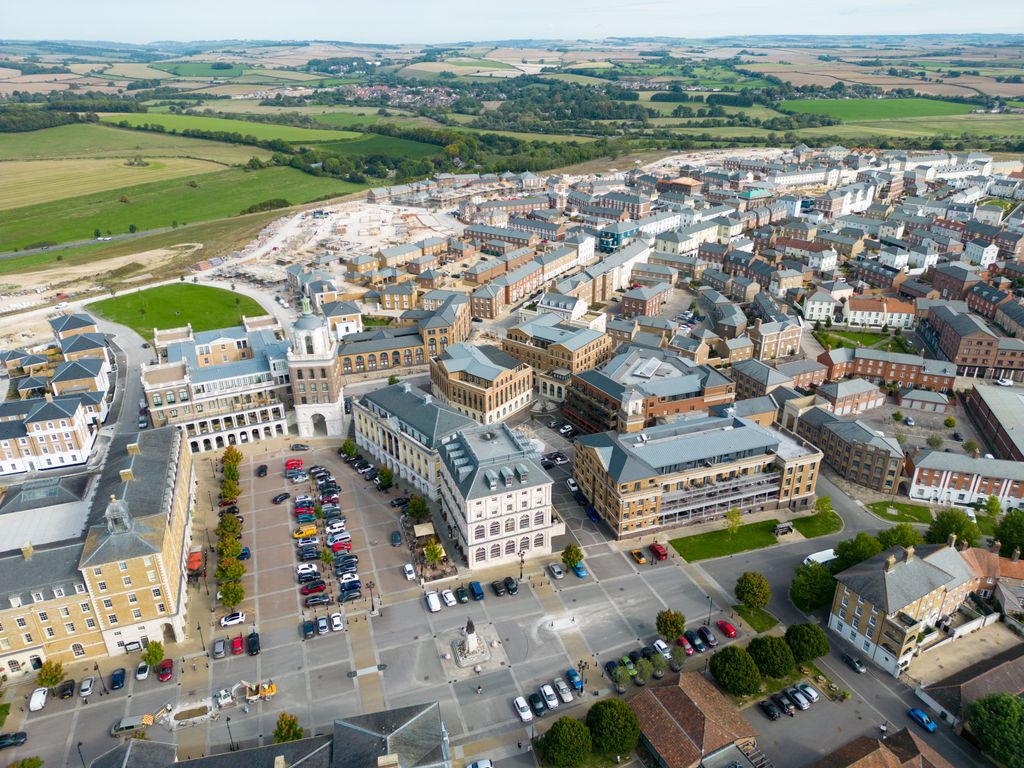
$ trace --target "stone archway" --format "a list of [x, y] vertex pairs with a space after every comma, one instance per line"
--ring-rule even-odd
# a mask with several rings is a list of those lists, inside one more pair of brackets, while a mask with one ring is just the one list
[[325, 416], [319, 413], [317, 413], [312, 416], [311, 420], [313, 429], [313, 434], [316, 436], [327, 436], [328, 432], [327, 431], [326, 420]]

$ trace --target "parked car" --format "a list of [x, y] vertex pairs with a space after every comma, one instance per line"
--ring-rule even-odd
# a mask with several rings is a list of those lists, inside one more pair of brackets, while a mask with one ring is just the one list
[[137, 668], [135, 674], [135, 678], [140, 681], [148, 678], [150, 670], [148, 664], [144, 663], [140, 663]]
[[934, 733], [937, 729], [935, 722], [922, 710], [918, 708], [910, 708], [907, 713], [909, 717], [930, 733]]
[[589, 573], [582, 561], [573, 566], [573, 570], [576, 576], [582, 579], [587, 577]]
[[620, 666], [618, 660], [612, 660], [605, 662], [604, 667], [605, 672], [610, 680], [614, 680], [614, 674], [616, 669]]
[[168, 682], [173, 676], [173, 660], [169, 658], [165, 658], [158, 667], [158, 680], [162, 682]]
[[244, 651], [244, 637], [240, 634], [231, 638], [231, 655], [235, 656], [242, 655]]
[[566, 677], [570, 685], [577, 691], [582, 692], [583, 688], [583, 681], [578, 671], [574, 668], [569, 668], [566, 672]]
[[396, 547], [400, 547], [402, 543], [401, 531], [396, 530], [391, 533], [391, 546]]
[[708, 647], [713, 648], [717, 647], [718, 643], [717, 639], [710, 627], [703, 626], [698, 629], [698, 634]]
[[620, 665], [626, 668], [630, 675], [630, 677], [635, 677], [637, 673], [633, 661], [627, 656], [622, 656], [619, 661]]
[[640, 549], [634, 549], [629, 552], [631, 556], [637, 564], [642, 565], [647, 564], [647, 560], [643, 553]]
[[310, 450], [309, 445], [300, 443], [290, 445], [290, 450], [298, 452], [301, 452]]
[[518, 585], [514, 578], [509, 576], [503, 580], [504, 586], [509, 595], [518, 595]]
[[126, 672], [125, 668], [116, 668], [111, 675], [111, 682], [110, 686], [111, 690], [117, 690], [123, 688], [126, 680]]
[[36, 688], [31, 695], [29, 702], [29, 710], [30, 712], [42, 710], [45, 706], [48, 693], [48, 688]]
[[579, 489], [578, 485], [574, 479], [570, 477], [571, 478], [567, 478], [565, 482], [567, 487], [570, 491], [574, 493], [580, 490]]
[[310, 639], [314, 637], [315, 631], [315, 623], [311, 620], [304, 620], [302, 624], [303, 639]]
[[556, 678], [553, 682], [556, 690], [563, 703], [570, 703], [575, 699], [572, 692], [563, 678]]
[[305, 607], [312, 607], [320, 605], [326, 605], [330, 604], [331, 600], [330, 596], [323, 593], [306, 596], [304, 600]]
[[27, 740], [27, 732], [15, 732], [0, 734], [0, 749], [19, 746], [25, 744]]
[[344, 620], [342, 615], [339, 611], [331, 614], [330, 618], [331, 622], [332, 631], [344, 631]]
[[810, 708], [810, 702], [796, 686], [793, 686], [785, 690], [785, 694], [794, 704], [797, 708], [803, 711]]
[[329, 619], [325, 616], [317, 617], [317, 634], [322, 635], [330, 633]]
[[906, 416], [903, 421], [906, 426], [915, 426], [915, 422], [913, 418], [910, 416]]
[[796, 688], [807, 698], [809, 702], [814, 703], [819, 702], [820, 696], [816, 689], [808, 683], [804, 682], [802, 683], [797, 683]]
[[389, 502], [390, 506], [394, 508], [400, 507], [406, 505], [410, 503], [410, 497], [398, 497], [400, 498], [393, 499]]
[[697, 633], [692, 630], [687, 630], [683, 633], [685, 638], [690, 644], [696, 652], [701, 653], [705, 652], [706, 647], [702, 639], [698, 635]]
[[666, 661], [671, 660], [671, 650], [667, 643], [660, 639], [656, 639], [653, 644], [654, 649], [664, 657]]
[[514, 698], [513, 706], [518, 716], [522, 722], [530, 722], [533, 718], [533, 714], [525, 698], [521, 696]]
[[772, 721], [778, 720], [782, 714], [781, 710], [772, 702], [766, 699], [760, 702], [758, 706], [765, 715]]
[[342, 590], [339, 595], [339, 600], [341, 603], [362, 599], [361, 589], [355, 588], [351, 590]]
[[725, 620], [724, 619], [717, 621], [717, 625], [721, 632], [728, 638], [735, 638], [737, 634], [735, 627]]
[[259, 655], [261, 649], [259, 633], [254, 631], [249, 634], [247, 638], [247, 653], [251, 656]]
[[534, 692], [529, 695], [529, 704], [533, 714], [539, 717], [543, 716], [546, 710], [545, 704], [541, 694], [537, 692]]
[[495, 580], [491, 582], [491, 586], [492, 590], [496, 596], [501, 596], [505, 595], [506, 591], [505, 586], [503, 582], [499, 580]]
[[962, 434], [958, 431], [954, 431], [952, 434], [952, 439], [958, 442], [963, 442], [964, 438]]
[[454, 607], [457, 603], [454, 593], [450, 589], [446, 589], [441, 592], [441, 598], [445, 606], [450, 607]]
[[212, 652], [212, 657], [215, 659], [221, 659], [226, 657], [226, 642], [224, 638], [217, 638], [214, 642]]
[[261, 477], [262, 478], [267, 476], [268, 472], [268, 467], [265, 463], [258, 466], [256, 473], [257, 477]]
[[326, 591], [326, 583], [322, 580], [316, 580], [302, 585], [300, 589], [300, 594], [305, 595], [310, 595], [320, 593]]
[[272, 502], [276, 505], [278, 505], [290, 498], [290, 493], [285, 492], [277, 495], [273, 497]]
[[789, 698], [780, 692], [772, 695], [771, 698], [772, 702], [784, 713], [791, 716], [795, 715], [795, 706]]
[[559, 701], [552, 686], [548, 684], [545, 684], [540, 687], [540, 693], [544, 700], [545, 705], [549, 709], [556, 709], [559, 705]]
[[867, 669], [862, 660], [848, 653], [844, 653], [843, 657], [843, 661], [855, 671], [859, 673], [866, 673]]
[[243, 612], [234, 612], [225, 616], [220, 619], [220, 625], [224, 627], [244, 624], [246, 620], [246, 614]]
[[684, 636], [680, 636], [677, 640], [677, 644], [684, 649], [686, 656], [691, 656], [694, 654], [694, 650], [688, 639]]
[[82, 697], [89, 697], [93, 692], [95, 681], [94, 677], [90, 676], [82, 680], [79, 687], [79, 695]]
[[467, 590], [464, 586], [460, 586], [455, 589], [456, 598], [459, 603], [469, 603], [469, 595]]
[[541, 460], [541, 467], [546, 470], [554, 469], [555, 465], [553, 462], [545, 458]]
[[1000, 386], [1007, 387], [1012, 387], [1014, 384], [1014, 380], [1011, 378], [1002, 377], [997, 379], [995, 383]]
[[548, 567], [550, 571], [553, 578], [557, 580], [565, 577], [565, 573], [560, 563], [552, 562], [554, 563], [550, 563]]

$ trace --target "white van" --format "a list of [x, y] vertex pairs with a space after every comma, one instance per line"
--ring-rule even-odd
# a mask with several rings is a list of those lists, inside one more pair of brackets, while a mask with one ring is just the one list
[[427, 606], [430, 612], [438, 612], [441, 610], [441, 606], [438, 594], [436, 591], [430, 591], [425, 596]]
[[822, 565], [826, 565], [837, 558], [835, 549], [829, 549], [814, 553], [806, 557], [803, 561], [804, 566], [813, 563], [817, 563]]
[[122, 718], [113, 725], [110, 732], [111, 736], [116, 737], [127, 736], [131, 735], [145, 727], [145, 718], [141, 716], [135, 716]]

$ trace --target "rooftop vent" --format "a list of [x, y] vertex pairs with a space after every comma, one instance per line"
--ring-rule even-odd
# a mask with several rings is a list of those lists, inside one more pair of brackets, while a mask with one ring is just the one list
[[481, 439], [485, 441], [491, 441], [496, 438], [496, 434], [492, 431], [488, 431], [481, 434]]

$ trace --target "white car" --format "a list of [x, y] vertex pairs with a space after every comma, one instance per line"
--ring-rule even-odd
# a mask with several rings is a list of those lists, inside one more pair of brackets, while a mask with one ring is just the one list
[[574, 479], [570, 477], [566, 479], [566, 485], [569, 490], [574, 493], [578, 491], [579, 489], [578, 485]]
[[416, 580], [416, 574], [414, 568], [411, 564], [405, 564], [403, 567], [403, 572], [407, 580], [412, 581]]
[[302, 563], [297, 565], [295, 570], [297, 575], [301, 575], [311, 573], [317, 573], [318, 569], [317, 565], [313, 563]]
[[564, 578], [565, 574], [564, 570], [560, 563], [554, 562], [550, 563], [548, 567], [550, 571], [553, 578], [557, 580]]
[[37, 711], [41, 710], [45, 707], [48, 691], [46, 688], [36, 688], [33, 692], [30, 698], [29, 705], [29, 711]]
[[298, 507], [303, 506], [308, 503], [308, 504], [312, 504], [313, 500], [310, 496], [306, 495], [300, 495], [295, 498], [295, 506]]
[[140, 663], [136, 670], [135, 676], [136, 680], [144, 680], [148, 678], [150, 670], [149, 666], [145, 663]]
[[93, 693], [95, 678], [90, 676], [82, 680], [79, 690], [80, 697], [88, 697]]
[[524, 697], [520, 696], [515, 698], [513, 704], [517, 714], [522, 722], [530, 722], [533, 718], [533, 714]]
[[319, 536], [307, 536], [296, 540], [296, 546], [300, 548], [311, 545], [315, 545], [319, 543]]
[[330, 617], [332, 629], [335, 631], [340, 631], [344, 630], [344, 623], [342, 615], [339, 611], [330, 615]]
[[562, 701], [566, 703], [571, 703], [573, 700], [573, 695], [567, 683], [561, 678], [556, 678], [554, 681], [554, 685]]
[[560, 427], [558, 431], [561, 435], [565, 436], [574, 429], [571, 424], [566, 424]]
[[292, 484], [299, 484], [308, 481], [308, 476], [304, 474], [295, 474], [291, 479]]
[[654, 641], [653, 646], [667, 661], [671, 661], [671, 649], [663, 640], [659, 639]]
[[350, 542], [352, 538], [351, 534], [346, 531], [338, 531], [328, 536], [327, 543], [332, 546], [336, 543], [341, 542]]
[[221, 618], [220, 625], [224, 627], [244, 624], [246, 620], [246, 616], [244, 612], [234, 612]]
[[815, 703], [819, 701], [820, 696], [816, 689], [808, 683], [797, 683], [795, 687], [812, 703]]
[[325, 533], [329, 536], [340, 533], [345, 532], [346, 528], [346, 522], [337, 520], [328, 524], [325, 528]]
[[457, 603], [454, 593], [450, 589], [446, 589], [441, 592], [441, 598], [444, 603], [446, 607], [454, 607]]
[[439, 612], [441, 609], [441, 604], [436, 591], [431, 591], [425, 594], [425, 598], [427, 606], [430, 612]]
[[344, 573], [339, 578], [339, 583], [343, 583], [355, 581], [360, 581], [358, 573]]
[[1009, 387], [1014, 386], [1014, 380], [1010, 378], [998, 378], [995, 383], [1000, 386]]
[[545, 684], [540, 687], [540, 693], [548, 709], [556, 709], [559, 705], [559, 701], [557, 696], [551, 685]]

